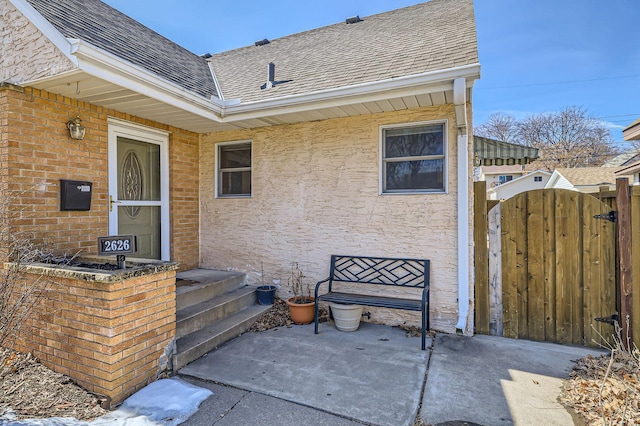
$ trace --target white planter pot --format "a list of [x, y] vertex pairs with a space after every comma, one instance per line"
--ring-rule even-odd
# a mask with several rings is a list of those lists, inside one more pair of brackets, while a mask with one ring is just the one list
[[349, 305], [333, 303], [329, 303], [333, 316], [336, 328], [341, 331], [354, 331], [358, 329], [363, 310], [363, 306], [359, 305]]

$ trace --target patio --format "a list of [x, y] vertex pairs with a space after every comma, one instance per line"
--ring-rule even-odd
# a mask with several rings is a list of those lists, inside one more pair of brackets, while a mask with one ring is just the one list
[[189, 426], [210, 425], [215, 418], [215, 425], [252, 424], [296, 425], [301, 424], [345, 425], [356, 424], [389, 425], [412, 425], [418, 415], [427, 424], [444, 424], [453, 421], [464, 421], [485, 424], [573, 424], [572, 416], [557, 400], [562, 378], [567, 376], [575, 359], [601, 352], [594, 349], [485, 336], [436, 335], [435, 342], [429, 339], [427, 352], [420, 350], [420, 338], [408, 338], [400, 328], [364, 323], [353, 333], [340, 332], [330, 323], [322, 323], [318, 335], [313, 335], [313, 325], [283, 327], [259, 333], [246, 333], [180, 370], [179, 375], [198, 385], [212, 389], [215, 394], [202, 404], [198, 413], [183, 424]]

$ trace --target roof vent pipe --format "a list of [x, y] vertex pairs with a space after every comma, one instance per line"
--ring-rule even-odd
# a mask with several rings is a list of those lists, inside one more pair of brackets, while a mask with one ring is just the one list
[[271, 61], [268, 65], [268, 77], [267, 82], [265, 86], [266, 89], [273, 87], [275, 83], [275, 64]]

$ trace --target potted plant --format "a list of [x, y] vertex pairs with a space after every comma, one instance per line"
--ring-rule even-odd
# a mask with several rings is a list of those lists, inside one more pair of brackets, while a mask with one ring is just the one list
[[264, 270], [262, 262], [261, 265], [261, 284], [256, 289], [256, 293], [259, 305], [271, 305], [274, 303], [277, 287], [273, 285], [266, 285], [264, 282]]
[[314, 299], [310, 293], [310, 285], [303, 282], [305, 277], [300, 269], [298, 263], [294, 262], [291, 266], [291, 273], [288, 282], [293, 292], [294, 296], [286, 300], [292, 321], [296, 324], [309, 324], [314, 320], [315, 314], [315, 306]]
[[277, 287], [273, 285], [261, 285], [256, 288], [257, 297], [259, 305], [271, 305], [274, 303]]

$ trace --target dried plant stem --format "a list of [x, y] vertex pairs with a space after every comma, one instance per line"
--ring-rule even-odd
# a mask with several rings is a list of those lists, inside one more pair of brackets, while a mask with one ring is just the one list
[[21, 232], [13, 226], [15, 222], [24, 218], [28, 214], [22, 209], [14, 209], [12, 203], [35, 188], [29, 190], [12, 192], [7, 190], [0, 190], [0, 266], [5, 262], [11, 262], [8, 266], [0, 267], [0, 347], [12, 347], [21, 328], [32, 313], [36, 305], [44, 296], [51, 280], [43, 274], [37, 275], [31, 274], [27, 275], [23, 272], [27, 265], [38, 262], [43, 263], [53, 262], [63, 265], [72, 261], [78, 255], [69, 256], [55, 256], [45, 243], [37, 244], [33, 235]]
[[611, 371], [611, 367], [614, 361], [615, 357], [615, 349], [611, 351], [611, 355], [609, 359], [608, 365], [603, 378], [601, 382], [599, 393], [599, 404], [602, 416], [603, 421], [606, 425], [606, 420], [605, 409], [603, 399], [603, 394], [606, 384], [608, 378]]
[[297, 262], [293, 262], [291, 265], [291, 269], [290, 276], [288, 282], [294, 294], [293, 303], [306, 303], [311, 296], [311, 290], [309, 284], [305, 284], [304, 279], [306, 277], [301, 270]]

